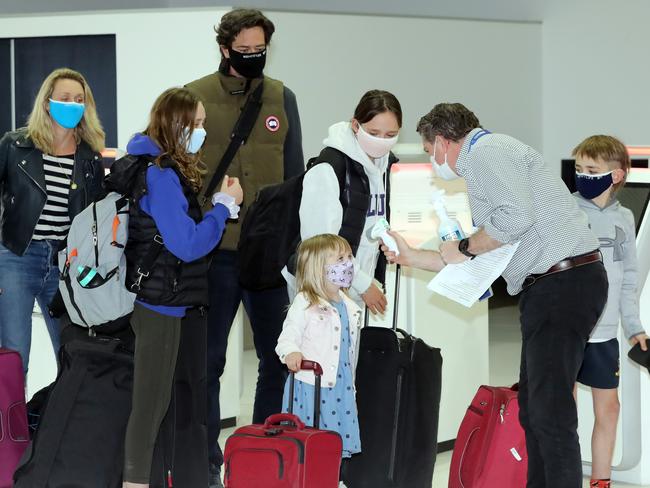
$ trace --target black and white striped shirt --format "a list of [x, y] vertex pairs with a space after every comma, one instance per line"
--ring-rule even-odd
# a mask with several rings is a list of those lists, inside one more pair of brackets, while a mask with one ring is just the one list
[[74, 163], [74, 156], [63, 156], [57, 157], [43, 154], [43, 161], [47, 196], [47, 200], [34, 231], [33, 240], [61, 240], [66, 238], [70, 225], [70, 220], [68, 210], [68, 198], [71, 185]]
[[513, 295], [518, 293], [526, 276], [545, 272], [556, 263], [566, 258], [586, 253], [599, 248], [599, 242], [589, 228], [587, 217], [579, 208], [575, 200], [559, 177], [551, 172], [538, 152], [518, 140], [503, 134], [487, 134], [475, 138], [482, 129], [475, 129], [466, 136], [457, 161], [456, 171], [466, 180], [473, 219], [477, 227], [483, 227], [490, 237], [503, 243], [521, 242], [518, 249], [503, 274], [508, 284], [508, 292]]

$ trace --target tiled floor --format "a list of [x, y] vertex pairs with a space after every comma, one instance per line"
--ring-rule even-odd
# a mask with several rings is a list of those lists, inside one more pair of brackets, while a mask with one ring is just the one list
[[[491, 310], [490, 321], [490, 376], [491, 384], [500, 385], [512, 384], [517, 381], [517, 375], [519, 360], [519, 340], [518, 311], [512, 307], [502, 307]], [[253, 351], [245, 351], [244, 356], [244, 389], [241, 402], [241, 410], [242, 414], [238, 419], [238, 425], [244, 425], [251, 422], [257, 366], [257, 361]], [[438, 456], [434, 473], [433, 488], [443, 488], [447, 486], [451, 455], [449, 451]], [[222, 446], [228, 436], [235, 430], [227, 429], [222, 432], [220, 441]], [[650, 486], [644, 486], [616, 483], [616, 487], [635, 488], [650, 488]], [[588, 480], [585, 481], [584, 487], [588, 487]]]

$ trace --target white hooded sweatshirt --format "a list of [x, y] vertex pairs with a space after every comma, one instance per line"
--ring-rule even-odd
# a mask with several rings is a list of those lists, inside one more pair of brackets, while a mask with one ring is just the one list
[[[386, 171], [388, 164], [389, 154], [373, 160], [362, 150], [352, 129], [350, 122], [340, 122], [330, 126], [328, 137], [323, 141], [324, 145], [339, 150], [362, 165], [369, 180], [370, 194], [370, 206], [355, 258], [355, 275], [352, 283], [350, 296], [358, 303], [362, 303], [361, 294], [366, 292], [372, 283], [380, 251], [380, 241], [370, 238], [370, 230], [378, 220], [386, 215]], [[338, 234], [342, 223], [343, 211], [340, 201], [340, 193], [339, 182], [333, 169], [329, 164], [321, 163], [309, 170], [304, 177], [302, 201], [300, 206], [301, 236], [302, 240], [324, 233]]]

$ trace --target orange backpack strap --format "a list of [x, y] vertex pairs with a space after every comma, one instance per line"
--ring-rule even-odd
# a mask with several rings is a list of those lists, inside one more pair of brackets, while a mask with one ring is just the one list
[[78, 252], [77, 248], [73, 248], [68, 255], [68, 257], [66, 261], [66, 267], [69, 267], [71, 260], [73, 257], [77, 257], [78, 256]]

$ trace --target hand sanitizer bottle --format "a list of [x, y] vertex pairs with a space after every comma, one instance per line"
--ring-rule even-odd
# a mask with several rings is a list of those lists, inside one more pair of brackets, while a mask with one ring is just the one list
[[438, 234], [441, 241], [456, 240], [464, 239], [465, 235], [460, 224], [457, 219], [449, 217], [444, 202], [444, 197], [445, 191], [441, 189], [435, 189], [432, 199], [434, 208], [439, 220]]

